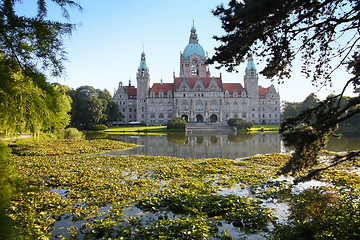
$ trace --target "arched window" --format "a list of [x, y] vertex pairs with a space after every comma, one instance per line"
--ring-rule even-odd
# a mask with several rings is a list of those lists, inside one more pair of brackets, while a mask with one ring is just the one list
[[202, 101], [198, 100], [195, 105], [195, 111], [203, 111], [204, 109]]
[[152, 90], [150, 93], [150, 97], [154, 98], [155, 96], [155, 92]]
[[237, 91], [233, 91], [233, 97], [238, 97], [238, 92]]
[[198, 85], [196, 88], [197, 91], [199, 92], [201, 89], [202, 88]]
[[159, 103], [159, 111], [164, 111], [164, 105], [161, 101], [161, 103]]
[[159, 97], [164, 97], [164, 95], [163, 91], [159, 91]]
[[172, 97], [172, 92], [169, 90], [167, 93], [167, 97]]
[[229, 91], [227, 89], [225, 92], [225, 97], [229, 97]]
[[236, 101], [233, 105], [233, 111], [238, 111], [239, 109], [238, 108], [238, 104]]
[[187, 101], [182, 101], [181, 104], [181, 111], [188, 111], [189, 110], [189, 106]]
[[228, 111], [226, 112], [230, 111], [230, 104], [231, 103], [227, 102], [225, 104], [225, 111]]
[[216, 101], [214, 100], [210, 102], [210, 111], [218, 111], [218, 105]]
[[244, 102], [242, 102], [242, 110], [246, 110], [246, 103]]

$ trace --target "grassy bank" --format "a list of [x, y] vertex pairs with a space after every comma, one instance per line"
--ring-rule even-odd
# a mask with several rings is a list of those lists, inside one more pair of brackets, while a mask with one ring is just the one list
[[248, 131], [251, 132], [278, 132], [280, 127], [280, 125], [255, 125]]
[[[67, 238], [78, 239], [243, 239], [253, 236], [262, 236], [267, 239], [291, 239], [285, 234], [301, 232], [323, 233], [330, 229], [335, 236], [353, 233], [353, 229], [358, 230], [358, 198], [360, 178], [350, 165], [343, 165], [336, 169], [326, 171], [321, 180], [329, 185], [312, 190], [303, 194], [292, 190], [291, 182], [279, 178], [276, 174], [280, 167], [289, 159], [289, 155], [273, 154], [250, 157], [238, 160], [218, 159], [187, 159], [170, 157], [136, 156], [121, 156], [117, 157], [88, 155], [100, 151], [133, 146], [107, 140], [77, 141], [54, 140], [13, 145], [12, 163], [17, 174], [17, 182], [23, 190], [12, 197], [8, 213], [14, 221], [18, 238], [34, 239], [43, 238], [62, 239]], [[290, 207], [291, 217], [277, 214], [276, 209], [285, 204]], [[280, 216], [284, 225], [274, 221]], [[336, 214], [341, 217], [333, 224]], [[331, 209], [323, 209], [331, 203]], [[324, 158], [332, 155], [324, 153]]]

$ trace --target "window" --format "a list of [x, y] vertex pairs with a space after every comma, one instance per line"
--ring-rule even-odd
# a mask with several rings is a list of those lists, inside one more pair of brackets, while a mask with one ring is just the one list
[[150, 97], [153, 97], [151, 98], [155, 97], [155, 92], [152, 90], [150, 93]]
[[141, 111], [144, 112], [144, 107], [141, 107]]
[[161, 114], [160, 113], [159, 118], [164, 118], [164, 116], [165, 115]]
[[172, 92], [170, 91], [167, 92], [167, 97], [172, 97]]
[[129, 108], [129, 112], [132, 112], [132, 108]]
[[182, 101], [181, 104], [181, 109], [180, 107], [181, 111], [188, 111], [189, 109], [188, 102], [186, 101]]
[[225, 92], [225, 97], [229, 97], [229, 91], [227, 89]]
[[201, 102], [200, 100], [196, 102], [195, 107], [195, 111], [203, 111], [204, 110], [202, 100]]
[[225, 105], [225, 111], [230, 111], [230, 103], [226, 102]]
[[159, 97], [164, 97], [163, 91], [159, 91]]
[[210, 104], [210, 111], [218, 111], [218, 106], [216, 101], [212, 101]]
[[245, 111], [246, 111], [246, 103], [244, 101], [241, 105], [242, 110]]
[[238, 97], [238, 92], [236, 91], [233, 92], [233, 97]]
[[238, 108], [238, 104], [236, 101], [233, 105], [233, 109], [234, 111], [238, 111], [239, 109]]

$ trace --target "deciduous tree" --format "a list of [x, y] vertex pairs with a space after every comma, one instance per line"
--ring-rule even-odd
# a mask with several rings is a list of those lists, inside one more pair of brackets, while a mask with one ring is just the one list
[[[336, 130], [339, 123], [343, 122], [360, 113], [360, 96], [350, 98], [348, 104], [344, 105], [340, 104], [345, 90], [351, 86], [357, 92], [360, 84], [360, 27], [360, 2], [356, 0], [297, 0], [293, 1], [283, 0], [263, 0], [255, 1], [247, 0], [241, 1], [231, 0], [226, 8], [222, 4], [213, 11], [214, 15], [219, 17], [226, 34], [222, 36], [215, 36], [216, 40], [220, 41], [221, 45], [215, 49], [216, 53], [209, 61], [209, 63], [219, 62], [219, 67], [225, 67], [228, 71], [232, 71], [250, 55], [256, 55], [266, 60], [266, 67], [260, 72], [267, 77], [277, 79], [280, 83], [291, 75], [292, 63], [297, 55], [302, 58], [302, 71], [312, 82], [315, 86], [332, 85], [331, 74], [341, 66], [345, 66], [351, 75], [338, 95], [326, 99], [313, 108], [306, 110], [301, 114], [293, 118], [288, 118], [283, 122], [280, 130], [288, 144], [295, 144], [297, 148], [287, 166], [283, 168], [283, 173], [300, 171], [302, 169], [312, 167], [318, 163], [317, 158], [319, 150], [325, 145], [325, 138]], [[351, 160], [360, 155], [360, 150], [334, 159], [329, 167], [345, 161]], [[308, 175], [313, 176], [321, 171], [316, 170]]]

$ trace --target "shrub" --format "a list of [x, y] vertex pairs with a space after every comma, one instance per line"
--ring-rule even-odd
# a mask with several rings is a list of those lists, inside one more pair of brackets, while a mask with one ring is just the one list
[[106, 130], [109, 128], [105, 125], [101, 124], [96, 124], [98, 125], [92, 125], [90, 129], [93, 130]]
[[179, 117], [175, 117], [171, 119], [170, 119], [167, 124], [167, 128], [170, 130], [171, 129], [185, 129], [186, 125], [186, 121], [183, 119]]
[[84, 137], [83, 133], [78, 130], [79, 129], [73, 128], [66, 128], [68, 129], [63, 129], [56, 132], [56, 136], [60, 139], [82, 139]]
[[239, 129], [250, 129], [253, 125], [253, 123], [251, 122], [249, 122], [240, 118], [233, 118], [229, 119], [227, 123], [228, 123], [229, 126], [234, 126], [238, 128]]

